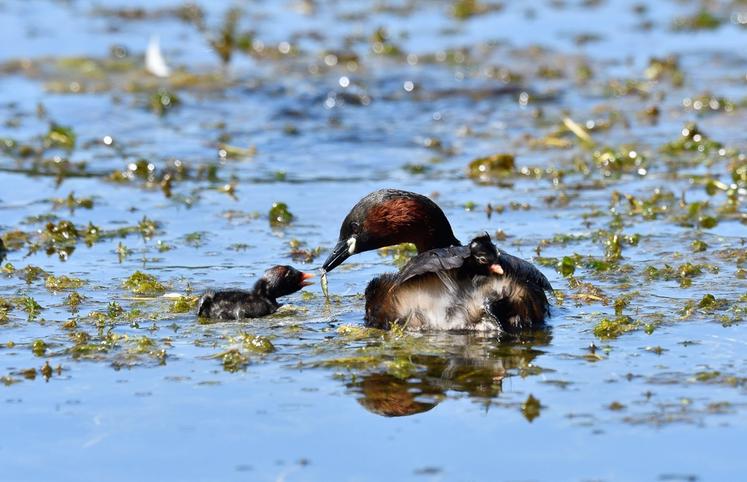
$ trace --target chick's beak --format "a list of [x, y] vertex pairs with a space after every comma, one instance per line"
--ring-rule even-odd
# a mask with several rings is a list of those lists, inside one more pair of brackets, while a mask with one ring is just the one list
[[303, 287], [308, 286], [313, 284], [313, 282], [307, 281], [308, 279], [316, 277], [315, 276], [315, 275], [311, 273], [306, 273], [302, 272], [301, 275], [301, 284], [300, 282], [301, 287]]
[[323, 272], [329, 272], [342, 263], [350, 256], [350, 247], [347, 240], [339, 240], [322, 266]]
[[502, 267], [498, 264], [494, 264], [490, 265], [489, 270], [493, 273], [499, 275], [503, 275], [504, 271]]

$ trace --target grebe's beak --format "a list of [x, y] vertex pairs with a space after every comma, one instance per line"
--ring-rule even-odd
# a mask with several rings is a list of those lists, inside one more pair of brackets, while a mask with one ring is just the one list
[[305, 281], [309, 279], [315, 277], [315, 275], [311, 273], [306, 273], [302, 272], [301, 275], [301, 284], [300, 282], [301, 287], [303, 287], [308, 286], [313, 284], [313, 282], [307, 281]]
[[[338, 242], [322, 266], [323, 272], [329, 272], [344, 262], [351, 254], [351, 244], [350, 240], [343, 239]], [[355, 245], [353, 243], [352, 250], [354, 252]]]
[[503, 275], [504, 271], [502, 267], [498, 264], [494, 264], [490, 265], [489, 270], [493, 273], [497, 275]]

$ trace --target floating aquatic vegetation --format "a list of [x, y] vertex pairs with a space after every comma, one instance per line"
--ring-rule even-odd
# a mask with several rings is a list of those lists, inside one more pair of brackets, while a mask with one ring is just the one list
[[611, 339], [616, 338], [625, 333], [638, 329], [641, 325], [639, 321], [635, 321], [631, 317], [623, 315], [619, 315], [613, 318], [603, 318], [595, 325], [593, 331], [595, 336], [601, 339]]
[[[160, 348], [156, 340], [147, 336], [132, 337], [126, 336], [120, 337], [113, 337], [110, 343], [106, 338], [102, 340], [103, 346], [95, 346], [90, 347], [93, 351], [95, 357], [95, 352], [105, 352], [112, 349], [113, 343], [121, 344], [123, 349], [117, 353], [112, 361], [112, 366], [116, 369], [138, 365], [148, 361], [155, 362], [159, 365], [163, 365], [166, 363], [167, 353], [165, 348]], [[168, 339], [162, 341], [168, 345]]]
[[149, 109], [160, 116], [165, 115], [179, 105], [181, 102], [180, 98], [174, 93], [165, 89], [161, 89], [151, 95], [149, 99]]
[[403, 170], [407, 171], [408, 173], [416, 175], [419, 174], [423, 174], [427, 173], [430, 169], [430, 167], [426, 165], [422, 164], [412, 163], [408, 163], [403, 166]]
[[577, 301], [590, 304], [599, 303], [606, 305], [609, 303], [609, 299], [602, 289], [591, 283], [582, 281], [577, 278], [571, 276], [568, 280], [568, 285], [575, 292], [568, 297]]
[[99, 359], [105, 354], [115, 347], [118, 339], [115, 335], [111, 334], [104, 339], [100, 340], [93, 340], [92, 336], [86, 332], [82, 331], [75, 331], [69, 334], [69, 338], [73, 344], [68, 350], [73, 359], [91, 359], [95, 360]]
[[184, 236], [184, 240], [185, 244], [189, 246], [194, 248], [198, 248], [204, 245], [207, 239], [208, 233], [203, 231], [189, 233]]
[[540, 416], [542, 406], [539, 400], [530, 394], [525, 401], [521, 404], [521, 410], [523, 414], [527, 421], [531, 422], [535, 419]]
[[381, 330], [357, 325], [339, 325], [336, 330], [338, 335], [350, 340], [363, 340], [380, 337], [385, 333]]
[[683, 99], [682, 104], [685, 108], [699, 113], [716, 112], [733, 112], [738, 105], [724, 97], [716, 96], [710, 93], [706, 92], [696, 96]]
[[459, 20], [465, 20], [475, 16], [485, 14], [485, 13], [498, 11], [503, 9], [503, 3], [486, 3], [481, 0], [455, 0], [455, 1], [452, 7], [452, 15]]
[[569, 256], [564, 256], [557, 264], [557, 269], [559, 273], [566, 277], [571, 277], [575, 272], [576, 266], [576, 262], [574, 258]]
[[[48, 360], [45, 363], [39, 370], [42, 375], [47, 381], [51, 378], [53, 374], [53, 370]], [[61, 370], [61, 366], [58, 365], [58, 374]]]
[[650, 220], [655, 219], [659, 216], [671, 212], [677, 200], [674, 194], [671, 191], [655, 188], [649, 198], [640, 198], [627, 194], [622, 194], [617, 191], [612, 192], [612, 199], [611, 203], [613, 208], [621, 203], [622, 199], [627, 200], [627, 205], [628, 211], [625, 213], [630, 216], [640, 216], [644, 219]]
[[13, 308], [12, 303], [8, 300], [4, 298], [0, 298], [0, 323], [4, 323], [7, 322], [9, 318], [8, 314]]
[[700, 276], [706, 271], [713, 273], [718, 273], [719, 269], [716, 265], [690, 263], [688, 262], [677, 266], [673, 266], [666, 264], [660, 268], [653, 266], [647, 266], [643, 272], [649, 280], [677, 280], [682, 287], [687, 287], [692, 285], [693, 278]]
[[64, 275], [58, 277], [53, 275], [50, 275], [46, 277], [45, 285], [47, 289], [54, 292], [75, 289], [82, 287], [85, 283], [83, 280], [76, 278], [69, 277]]
[[123, 287], [131, 290], [134, 294], [151, 296], [161, 294], [167, 289], [163, 284], [159, 282], [155, 276], [137, 271], [123, 282]]
[[58, 124], [52, 123], [47, 134], [44, 136], [44, 145], [47, 147], [57, 147], [69, 150], [75, 149], [75, 147], [77, 136], [71, 127], [63, 126]]
[[64, 304], [68, 306], [73, 313], [77, 313], [80, 305], [85, 298], [76, 291], [71, 292], [64, 300]]
[[[32, 265], [28, 265], [19, 271], [18, 269], [18, 276], [22, 279], [28, 284], [33, 283], [47, 274], [43, 269], [37, 266]], [[9, 273], [12, 274], [17, 270], [14, 270]]]
[[79, 232], [75, 225], [70, 221], [66, 220], [62, 220], [57, 223], [48, 223], [42, 233], [42, 238], [53, 244], [61, 243], [75, 242], [79, 236]]
[[234, 50], [242, 50], [246, 51], [252, 48], [253, 40], [253, 34], [249, 32], [243, 33], [239, 32], [238, 27], [243, 11], [237, 7], [232, 7], [226, 11], [222, 23], [217, 32], [214, 33], [209, 40], [210, 45], [224, 64], [227, 64], [232, 60]]
[[234, 372], [245, 369], [245, 368], [249, 363], [249, 358], [243, 354], [237, 349], [231, 349], [214, 356], [221, 359], [224, 370], [230, 372]]
[[31, 348], [32, 352], [37, 356], [40, 357], [45, 355], [48, 348], [47, 344], [44, 340], [38, 339], [33, 342]]
[[629, 79], [614, 79], [607, 82], [605, 86], [605, 94], [610, 97], [636, 96], [641, 99], [648, 99], [651, 95], [651, 82], [649, 81]]
[[392, 257], [394, 264], [399, 267], [404, 266], [411, 258], [417, 254], [417, 249], [415, 245], [411, 243], [403, 243], [397, 245], [381, 248], [377, 250], [380, 256]]
[[565, 72], [561, 69], [553, 66], [547, 65], [542, 65], [538, 67], [538, 68], [536, 73], [537, 77], [545, 79], [561, 79], [565, 77]]
[[302, 247], [305, 243], [295, 239], [289, 242], [291, 249], [289, 254], [294, 261], [306, 263], [312, 263], [325, 249], [321, 247], [312, 248], [312, 249]]
[[630, 305], [631, 300], [640, 294], [639, 292], [634, 292], [630, 293], [626, 293], [619, 296], [615, 299], [613, 304], [616, 316], [621, 316], [624, 309]]
[[662, 147], [662, 152], [672, 155], [680, 154], [684, 152], [697, 152], [707, 154], [722, 148], [722, 144], [712, 139], [700, 131], [697, 125], [693, 123], [688, 123], [681, 131], [681, 137], [667, 144]]
[[680, 203], [680, 207], [684, 209], [682, 212], [673, 216], [673, 220], [683, 226], [698, 226], [705, 229], [712, 229], [718, 224], [719, 219], [708, 213], [711, 204], [707, 201], [697, 201], [689, 203], [684, 202]]
[[399, 46], [395, 44], [390, 40], [389, 35], [385, 28], [381, 27], [374, 31], [370, 38], [371, 44], [371, 49], [375, 54], [393, 57], [399, 57], [403, 55], [403, 53]]
[[506, 153], [499, 153], [484, 157], [478, 158], [470, 162], [468, 166], [468, 176], [473, 179], [482, 182], [489, 182], [509, 176], [515, 173], [516, 168], [514, 155]]
[[670, 80], [675, 87], [681, 87], [684, 83], [684, 73], [680, 67], [679, 62], [679, 58], [675, 56], [670, 56], [665, 58], [660, 58], [654, 57], [649, 60], [649, 64], [644, 73], [647, 78], [655, 81]]
[[705, 8], [702, 8], [692, 15], [675, 18], [672, 24], [672, 29], [676, 31], [686, 31], [711, 30], [719, 28], [724, 21]]
[[647, 163], [645, 158], [634, 148], [630, 146], [622, 146], [616, 149], [608, 147], [595, 151], [592, 156], [596, 165], [601, 169], [604, 176], [618, 175], [622, 173], [635, 173], [639, 175], [645, 175], [647, 172]]
[[64, 207], [73, 212], [74, 212], [76, 208], [92, 209], [94, 205], [94, 202], [92, 197], [79, 198], [75, 196], [74, 192], [70, 192], [66, 198], [52, 198], [53, 209], [58, 209]]
[[682, 316], [685, 318], [691, 317], [694, 313], [699, 312], [705, 314], [709, 314], [717, 311], [726, 309], [730, 304], [728, 300], [724, 299], [717, 299], [713, 294], [706, 294], [699, 300], [688, 300], [681, 311]]
[[220, 159], [248, 159], [254, 157], [257, 152], [256, 146], [243, 147], [230, 145], [229, 144], [221, 143], [218, 147], [218, 155]]
[[243, 333], [240, 338], [240, 341], [244, 349], [257, 354], [268, 354], [276, 351], [275, 347], [269, 338], [263, 336], [246, 333]]
[[0, 237], [0, 242], [2, 242], [7, 250], [14, 251], [21, 249], [28, 241], [30, 237], [28, 233], [18, 230], [8, 231], [4, 233]]
[[140, 7], [111, 7], [97, 6], [93, 8], [92, 15], [103, 17], [110, 17], [126, 21], [134, 21], [149, 20], [154, 21], [175, 18], [185, 22], [192, 23], [200, 29], [204, 21], [205, 12], [197, 3], [188, 2], [183, 4], [172, 7], [166, 7], [151, 9]]
[[595, 142], [586, 129], [569, 117], [563, 117], [562, 121], [564, 126], [580, 140], [581, 140], [584, 145], [589, 146], [593, 146]]
[[171, 313], [185, 313], [193, 311], [196, 307], [198, 296], [179, 296], [173, 303], [170, 309]]
[[293, 214], [289, 210], [287, 204], [282, 202], [274, 202], [268, 214], [270, 223], [273, 226], [284, 226], [290, 224], [294, 218]]

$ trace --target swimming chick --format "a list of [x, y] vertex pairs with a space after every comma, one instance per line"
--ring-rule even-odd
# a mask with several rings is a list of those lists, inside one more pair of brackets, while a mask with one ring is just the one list
[[542, 326], [549, 313], [549, 305], [545, 292], [553, 290], [544, 275], [530, 263], [496, 248], [486, 235], [474, 239], [467, 247], [457, 240], [443, 211], [427, 197], [411, 192], [387, 189], [368, 194], [355, 205], [342, 223], [338, 242], [323, 266], [325, 272], [332, 270], [353, 254], [405, 242], [414, 243], [419, 253], [399, 273], [382, 275], [372, 280], [366, 290], [366, 325], [388, 329], [394, 322], [415, 330], [519, 331]]
[[315, 275], [301, 272], [290, 266], [284, 265], [277, 265], [268, 269], [256, 283], [251, 291], [237, 290], [207, 291], [198, 302], [198, 316], [211, 319], [230, 320], [261, 317], [274, 313], [281, 305], [277, 302], [277, 298], [291, 294], [311, 284], [307, 280]]

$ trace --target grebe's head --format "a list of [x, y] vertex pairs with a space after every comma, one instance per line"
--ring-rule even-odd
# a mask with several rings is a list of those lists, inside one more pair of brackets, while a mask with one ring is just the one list
[[444, 213], [433, 201], [422, 195], [410, 192], [390, 189], [384, 189], [369, 194], [360, 200], [351, 210], [345, 218], [341, 226], [337, 244], [321, 268], [326, 272], [332, 270], [354, 254], [407, 242], [414, 243], [420, 252], [435, 248], [446, 247], [459, 244]]
[[484, 234], [473, 239], [469, 244], [471, 260], [479, 271], [483, 271], [487, 274], [490, 273], [498, 275], [504, 275], [503, 269], [499, 263], [499, 254], [496, 247], [492, 242], [488, 234]]
[[297, 270], [291, 266], [285, 265], [277, 265], [267, 269], [258, 282], [264, 289], [269, 297], [274, 298], [288, 295], [298, 291], [312, 283], [307, 280], [315, 276], [314, 274], [306, 273]]

